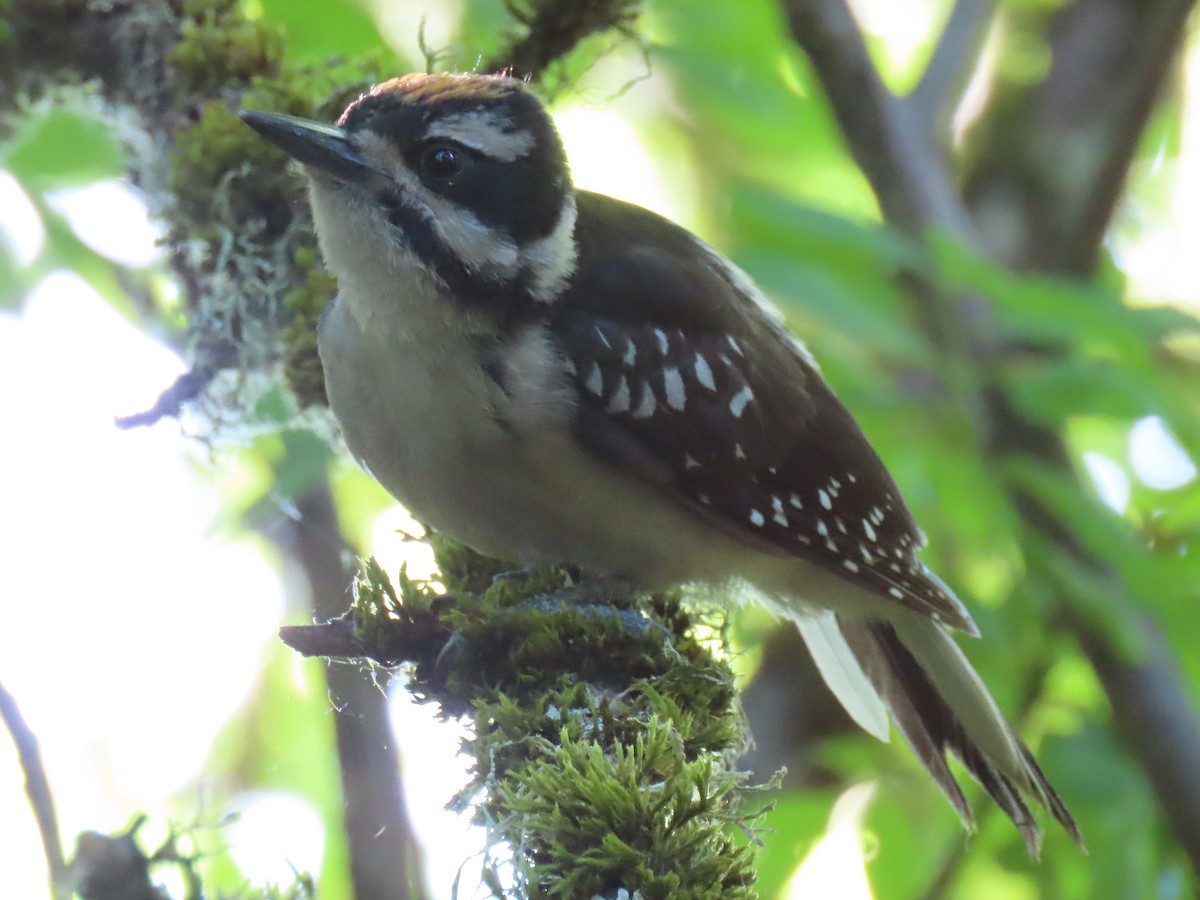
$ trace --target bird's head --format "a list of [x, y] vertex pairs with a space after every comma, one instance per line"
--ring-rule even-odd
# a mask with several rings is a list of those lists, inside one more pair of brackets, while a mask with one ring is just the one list
[[434, 74], [412, 74], [382, 83], [350, 104], [334, 126], [270, 112], [244, 111], [241, 116], [253, 129], [307, 167], [314, 217], [327, 262], [340, 279], [352, 278], [367, 260], [392, 259], [426, 270], [453, 295], [468, 303], [491, 304], [498, 297], [546, 302], [560, 294], [573, 266], [575, 197], [561, 140], [541, 103], [516, 79], [493, 76]]

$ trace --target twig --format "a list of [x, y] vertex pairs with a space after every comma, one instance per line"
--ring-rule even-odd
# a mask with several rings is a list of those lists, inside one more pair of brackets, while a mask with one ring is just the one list
[[185, 405], [202, 395], [215, 376], [215, 371], [207, 368], [198, 368], [180, 375], [169, 387], [164, 390], [149, 409], [136, 413], [115, 418], [115, 425], [122, 430], [151, 426], [166, 418], [178, 419]]
[[506, 71], [529, 80], [538, 80], [551, 63], [565, 56], [588, 36], [612, 29], [628, 33], [637, 14], [640, 0], [542, 0], [533, 4], [530, 11], [523, 11], [517, 5], [520, 0], [508, 0], [508, 10], [526, 29], [524, 36], [485, 62], [481, 69], [486, 72]]
[[920, 81], [905, 99], [920, 130], [936, 135], [939, 146], [946, 147], [951, 120], [978, 60], [979, 52], [994, 16], [995, 0], [957, 0], [946, 23]]
[[806, 51], [823, 85], [851, 153], [870, 182], [886, 219], [903, 233], [918, 236], [932, 226], [969, 238], [971, 229], [962, 204], [952, 187], [931, 136], [882, 82], [853, 15], [845, 0], [782, 0], [793, 39]]
[[68, 880], [65, 859], [60, 839], [54, 802], [41, 757], [38, 741], [21, 714], [14, 697], [0, 683], [0, 715], [16, 746], [19, 761], [26, 780], [26, 791], [37, 822], [47, 862], [52, 894], [58, 900], [70, 900], [72, 894]]
[[283, 643], [305, 656], [317, 656], [333, 660], [366, 660], [389, 668], [406, 662], [421, 665], [432, 665], [453, 635], [432, 610], [404, 610], [405, 616], [389, 623], [389, 627], [378, 630], [371, 641], [365, 641], [356, 629], [352, 613], [347, 613], [326, 622], [312, 625], [284, 626], [279, 629], [279, 637]]

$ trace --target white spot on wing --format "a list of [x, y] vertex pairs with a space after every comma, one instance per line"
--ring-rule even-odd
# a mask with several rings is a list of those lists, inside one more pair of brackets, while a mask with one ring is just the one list
[[868, 519], [863, 519], [862, 522], [864, 532], [870, 541], [877, 541], [877, 535], [871, 523]]
[[751, 523], [758, 527], [762, 527], [765, 521], [763, 514], [757, 509], [751, 509], [749, 517]]
[[625, 354], [623, 360], [623, 364], [628, 367], [635, 366], [637, 355], [637, 348], [635, 343], [631, 338], [627, 338], [627, 345]]
[[597, 396], [601, 395], [603, 391], [603, 376], [600, 367], [598, 363], [594, 363], [592, 368], [585, 383], [585, 387], [588, 391]]
[[630, 411], [631, 401], [631, 396], [629, 386], [626, 378], [623, 374], [619, 380], [617, 388], [606, 406], [606, 410], [610, 413], [624, 413]]
[[822, 506], [827, 510], [831, 510], [832, 506], [830, 498], [824, 489], [818, 491], [819, 500]]
[[716, 388], [714, 377], [710, 366], [702, 354], [696, 352], [694, 363], [694, 369], [696, 377], [700, 384], [710, 390], [715, 390]]
[[735, 417], [740, 418], [743, 414], [746, 407], [754, 398], [753, 390], [747, 385], [740, 390], [730, 399], [729, 404], [730, 411]]
[[855, 573], [859, 572], [859, 566], [852, 560], [848, 559], [844, 559], [843, 562], [844, 567], [850, 571]]
[[686, 394], [683, 380], [678, 368], [668, 367], [663, 371], [665, 395], [668, 406], [678, 411], [684, 410], [686, 405]]
[[601, 342], [606, 349], [611, 349], [611, 344], [603, 329], [598, 326], [595, 326], [595, 330]]
[[904, 593], [899, 588], [892, 586], [894, 587], [890, 587], [888, 593], [893, 597], [897, 599], [904, 599]]
[[669, 350], [669, 343], [667, 333], [659, 328], [654, 328], [653, 332], [657, 342], [660, 354], [664, 356], [668, 354]]
[[635, 418], [648, 418], [655, 412], [656, 404], [654, 396], [648, 384], [643, 382], [638, 405], [631, 415]]
[[784, 512], [782, 503], [777, 496], [772, 496], [771, 501], [773, 513], [772, 517], [775, 522], [784, 527], [788, 526], [789, 522]]

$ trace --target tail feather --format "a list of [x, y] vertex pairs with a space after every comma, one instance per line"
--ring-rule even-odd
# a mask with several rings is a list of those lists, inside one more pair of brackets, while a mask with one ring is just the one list
[[887, 622], [838, 619], [847, 645], [887, 706], [902, 735], [970, 830], [974, 819], [964, 796], [946, 761], [945, 751], [951, 751], [1017, 826], [1032, 857], [1039, 856], [1043, 833], [1023, 797], [1028, 794], [1045, 806], [1079, 846], [1083, 846], [1078, 826], [1022, 741], [1010, 729], [968, 661], [941, 626], [923, 619], [896, 625]]

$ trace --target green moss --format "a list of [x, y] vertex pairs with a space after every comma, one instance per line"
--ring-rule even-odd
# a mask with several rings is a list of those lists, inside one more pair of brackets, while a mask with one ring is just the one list
[[[169, 213], [172, 219], [191, 236], [212, 239], [222, 227], [232, 228], [250, 219], [265, 217], [269, 223], [291, 218], [290, 200], [297, 198], [297, 186], [286, 172], [286, 158], [283, 153], [254, 134], [224, 101], [212, 100], [202, 105], [198, 122], [176, 134], [176, 153], [172, 156], [171, 185], [177, 201]], [[253, 169], [253, 178], [245, 177]]]
[[427, 539], [432, 549], [441, 580], [450, 593], [464, 592], [481, 594], [491, 586], [497, 576], [516, 567], [486, 557], [457, 542], [444, 538], [438, 532], [431, 532]]
[[228, 0], [187, 0], [179, 40], [166, 57], [174, 69], [183, 91], [200, 94], [208, 93], [241, 82], [247, 82], [254, 76], [276, 74], [286, 43], [281, 29], [262, 20], [251, 20], [242, 15], [237, 4]]
[[[569, 571], [552, 567], [495, 579], [501, 566], [439, 536], [433, 540], [444, 583], [457, 589], [441, 598], [403, 574], [391, 588], [373, 562], [363, 569], [371, 589], [357, 594], [372, 610], [367, 630], [376, 641], [408, 616], [400, 630], [423, 631], [409, 684], [418, 696], [441, 703], [444, 716], [470, 715], [474, 736], [463, 748], [474, 760], [472, 781], [451, 802], [454, 809], [473, 809], [496, 843], [512, 847], [521, 897], [582, 897], [623, 887], [647, 897], [752, 897], [754, 844], [736, 836], [751, 827], [755, 817], [742, 811], [744, 784], [735, 764], [747, 740], [731, 670], [695, 639], [692, 621], [675, 595], [622, 596], [610, 586], [575, 585]], [[425, 615], [432, 615], [444, 630], [431, 648]], [[490, 876], [499, 885], [504, 865]]]
[[499, 805], [507, 811], [496, 828], [516, 837], [516, 867], [524, 896], [555, 898], [586, 897], [623, 887], [649, 900], [753, 897], [753, 852], [750, 846], [736, 843], [727, 827], [743, 819], [737, 810], [736, 784], [712, 757], [689, 758], [675, 723], [652, 716], [640, 734], [623, 744], [606, 747], [596, 740], [576, 740], [563, 728], [556, 742], [544, 742], [543, 757], [516, 768], [495, 786]]
[[310, 247], [299, 247], [293, 255], [295, 265], [300, 274], [300, 280], [284, 295], [284, 302], [289, 318], [282, 329], [284, 377], [302, 409], [315, 405], [327, 405], [323, 370], [317, 348], [317, 327], [323, 310], [337, 289], [336, 280], [318, 266], [315, 253]]

